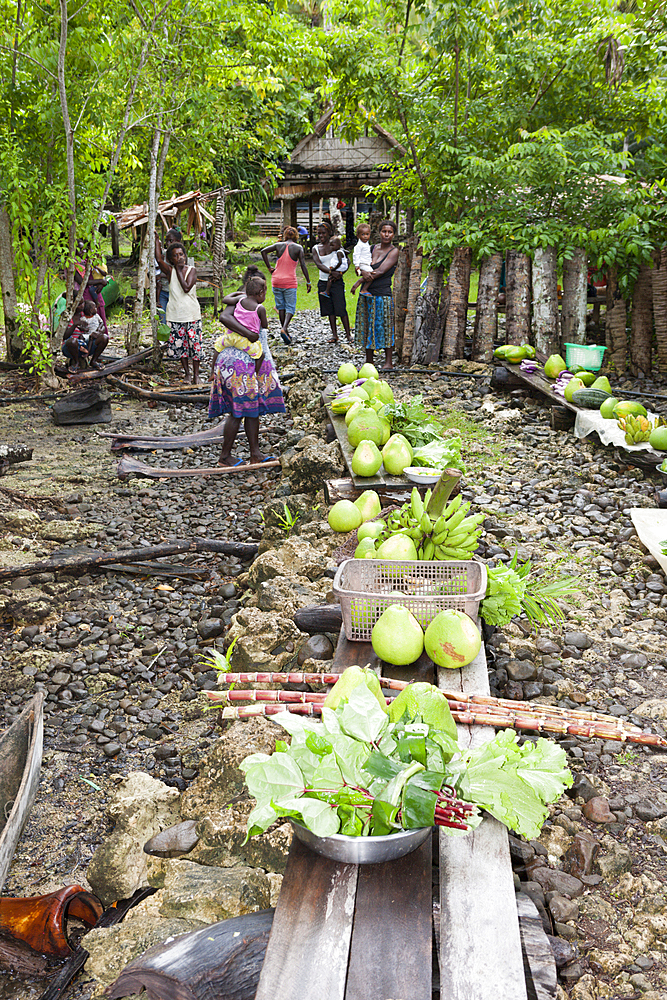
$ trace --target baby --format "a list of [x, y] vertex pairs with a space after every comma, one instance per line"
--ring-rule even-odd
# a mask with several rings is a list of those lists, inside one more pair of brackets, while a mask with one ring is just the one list
[[330, 272], [325, 289], [321, 294], [326, 297], [330, 297], [330, 291], [333, 278], [332, 272], [340, 270], [341, 275], [348, 269], [348, 260], [339, 238], [333, 238], [330, 242], [331, 248], [337, 255], [338, 260], [336, 264], [330, 266]]
[[372, 269], [372, 249], [369, 242], [371, 231], [369, 224], [360, 224], [357, 228], [356, 233], [358, 241], [353, 250], [353, 262], [356, 274], [362, 276], [359, 281], [355, 283], [351, 289], [352, 295], [361, 286], [361, 294], [366, 294], [369, 283], [373, 280], [371, 276]]
[[[262, 304], [266, 297], [266, 281], [261, 275], [250, 277], [246, 284], [244, 292], [233, 294], [224, 298], [223, 302], [227, 305], [235, 305], [234, 318], [242, 325], [258, 334], [260, 330], [269, 327], [265, 309]], [[214, 346], [215, 352], [220, 353], [225, 347], [233, 347], [246, 352], [255, 362], [255, 372], [259, 373], [264, 357], [263, 348], [260, 340], [252, 342], [245, 337], [226, 328], [216, 341]]]

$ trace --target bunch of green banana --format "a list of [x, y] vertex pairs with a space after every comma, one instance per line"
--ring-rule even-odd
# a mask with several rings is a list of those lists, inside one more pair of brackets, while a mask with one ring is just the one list
[[651, 423], [646, 417], [639, 415], [628, 415], [618, 419], [617, 423], [620, 428], [625, 431], [625, 441], [630, 445], [648, 441], [653, 428]]
[[412, 493], [410, 502], [388, 515], [386, 527], [378, 539], [378, 544], [395, 533], [404, 533], [414, 540], [419, 560], [465, 560], [470, 559], [478, 544], [484, 513], [467, 516], [472, 504], [463, 501], [460, 495], [450, 501], [440, 516], [436, 518], [429, 516], [427, 508], [432, 491], [427, 491], [423, 502], [416, 487]]

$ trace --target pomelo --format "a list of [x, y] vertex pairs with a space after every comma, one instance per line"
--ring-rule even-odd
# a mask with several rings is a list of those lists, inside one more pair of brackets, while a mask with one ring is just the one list
[[371, 440], [362, 440], [356, 448], [352, 458], [351, 464], [352, 472], [357, 476], [369, 478], [375, 476], [379, 469], [382, 463], [382, 455], [377, 445]]
[[586, 387], [592, 387], [593, 383], [597, 381], [597, 378], [594, 372], [584, 370], [577, 374]]
[[366, 537], [360, 541], [355, 550], [354, 555], [354, 559], [363, 558], [375, 558], [375, 540], [369, 537]]
[[386, 525], [382, 519], [379, 518], [375, 520], [363, 522], [357, 531], [357, 537], [358, 541], [362, 541], [365, 538], [377, 539], [384, 529]]
[[410, 466], [413, 457], [411, 448], [405, 438], [399, 435], [393, 435], [387, 441], [382, 450], [382, 457], [386, 471], [391, 475], [401, 475], [406, 467]]
[[369, 406], [354, 417], [348, 426], [348, 440], [351, 446], [355, 448], [364, 440], [373, 441], [376, 446], [380, 446], [383, 435], [383, 430], [377, 415]]
[[401, 561], [417, 561], [417, 551], [413, 540], [408, 536], [402, 533], [397, 533], [384, 541], [377, 549], [377, 559], [383, 559]]
[[420, 656], [424, 647], [424, 635], [419, 624], [407, 608], [399, 604], [389, 606], [379, 617], [373, 628], [371, 641], [373, 649], [379, 658], [394, 665], [407, 665], [416, 661]]
[[612, 395], [612, 389], [609, 381], [606, 376], [598, 376], [594, 381], [591, 386], [591, 388], [599, 389], [607, 392]]
[[358, 377], [358, 373], [354, 364], [350, 363], [344, 363], [339, 368], [337, 374], [338, 380], [343, 384], [349, 384], [355, 381]]
[[584, 382], [577, 375], [576, 377], [571, 378], [565, 387], [564, 392], [564, 397], [568, 402], [572, 402], [572, 396], [574, 392], [584, 387]]
[[651, 433], [649, 439], [649, 444], [658, 451], [667, 450], [667, 426], [661, 426], [654, 429]]
[[372, 399], [378, 395], [380, 391], [381, 385], [379, 380], [375, 378], [368, 378], [363, 385], [363, 389], [367, 392], [368, 396]]
[[604, 400], [600, 407], [599, 411], [602, 417], [606, 419], [614, 419], [614, 410], [619, 401], [616, 397], [611, 396]]
[[462, 612], [450, 608], [440, 612], [427, 627], [425, 634], [425, 649], [427, 654], [438, 666], [454, 669], [465, 666], [473, 661], [481, 649], [481, 636], [478, 628], [469, 616]]
[[552, 355], [547, 360], [544, 366], [544, 373], [547, 378], [555, 380], [561, 372], [567, 368], [567, 366], [563, 358], [559, 355]]
[[381, 444], [382, 447], [387, 443], [391, 435], [391, 426], [389, 420], [385, 417], [379, 414], [379, 418], [381, 426], [383, 430], [383, 438]]
[[394, 394], [388, 382], [384, 380], [380, 380], [380, 389], [378, 394], [379, 396], [385, 404], [394, 404]]
[[358, 376], [360, 378], [364, 378], [368, 379], [371, 378], [379, 380], [379, 374], [376, 368], [372, 363], [366, 362], [359, 371]]
[[352, 531], [359, 527], [362, 522], [362, 514], [352, 501], [343, 499], [337, 502], [331, 509], [328, 516], [328, 522], [333, 531], [340, 533]]
[[348, 409], [345, 415], [345, 422], [348, 427], [351, 422], [357, 414], [359, 412], [364, 408], [364, 403], [356, 397], [352, 399], [352, 405]]
[[353, 389], [352, 389], [349, 395], [352, 398], [358, 398], [364, 401], [364, 402], [368, 402], [370, 398], [369, 394], [366, 391], [362, 386], [357, 386]]
[[354, 502], [355, 506], [360, 510], [364, 522], [377, 516], [381, 510], [381, 505], [379, 497], [376, 491], [372, 490], [365, 490]]

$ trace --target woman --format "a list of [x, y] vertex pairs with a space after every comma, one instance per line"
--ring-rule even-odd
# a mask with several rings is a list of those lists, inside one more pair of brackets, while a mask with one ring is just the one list
[[[254, 342], [259, 338], [265, 356], [257, 373], [255, 369], [255, 363], [246, 351], [233, 347], [223, 347], [214, 363], [214, 375], [209, 406], [209, 418], [215, 418], [227, 413], [223, 431], [223, 443], [218, 464], [235, 467], [244, 464], [243, 460], [235, 457], [232, 451], [242, 419], [250, 451], [251, 463], [256, 464], [272, 460], [273, 456], [265, 456], [259, 449], [259, 419], [268, 413], [286, 413], [282, 391], [268, 343], [268, 331], [264, 328], [258, 334], [238, 322], [234, 316], [234, 305], [228, 305], [220, 319], [226, 328]], [[247, 282], [259, 273], [255, 265], [250, 265], [244, 274], [242, 287], [239, 291], [239, 297], [243, 298]]]
[[[348, 342], [352, 343], [349, 320], [346, 307], [345, 288], [342, 271], [335, 268], [339, 261], [338, 253], [331, 245], [333, 230], [331, 223], [323, 222], [317, 227], [317, 243], [312, 252], [312, 258], [319, 271], [318, 292], [321, 317], [329, 317], [331, 336], [327, 343], [337, 344], [338, 340], [336, 317], [340, 318]], [[326, 294], [327, 282], [331, 275], [332, 281], [329, 294]]]
[[392, 366], [392, 353], [394, 342], [394, 312], [391, 281], [398, 262], [399, 252], [392, 244], [398, 230], [394, 222], [388, 219], [381, 222], [379, 232], [381, 242], [373, 247], [371, 260], [372, 266], [371, 275], [372, 279], [365, 293], [360, 294], [356, 312], [355, 327], [356, 344], [365, 349], [367, 362], [373, 363], [375, 350], [385, 350], [385, 362], [381, 370], [390, 370]]
[[180, 359], [183, 368], [185, 382], [190, 383], [189, 363], [192, 359], [193, 384], [198, 384], [200, 363], [202, 352], [202, 334], [201, 311], [197, 297], [196, 288], [197, 275], [195, 267], [187, 264], [187, 254], [183, 245], [177, 242], [171, 243], [166, 252], [166, 262], [163, 256], [157, 235], [155, 241], [155, 257], [163, 274], [169, 278], [169, 299], [166, 309], [166, 320], [170, 327], [170, 335], [166, 353], [168, 357]]
[[[296, 311], [297, 287], [296, 266], [299, 264], [306, 280], [307, 292], [312, 291], [303, 248], [299, 243], [299, 234], [296, 228], [287, 226], [283, 232], [283, 241], [269, 246], [261, 250], [261, 256], [272, 277], [272, 285], [276, 307], [281, 325], [280, 336], [287, 345], [292, 344], [292, 338], [287, 329]], [[277, 253], [277, 265], [272, 269], [268, 259], [268, 253]]]

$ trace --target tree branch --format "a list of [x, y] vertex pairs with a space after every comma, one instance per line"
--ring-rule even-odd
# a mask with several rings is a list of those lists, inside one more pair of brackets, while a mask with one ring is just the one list
[[565, 63], [543, 90], [539, 92], [530, 108], [528, 109], [528, 113], [531, 113], [535, 108], [541, 99], [564, 71], [566, 65]]

